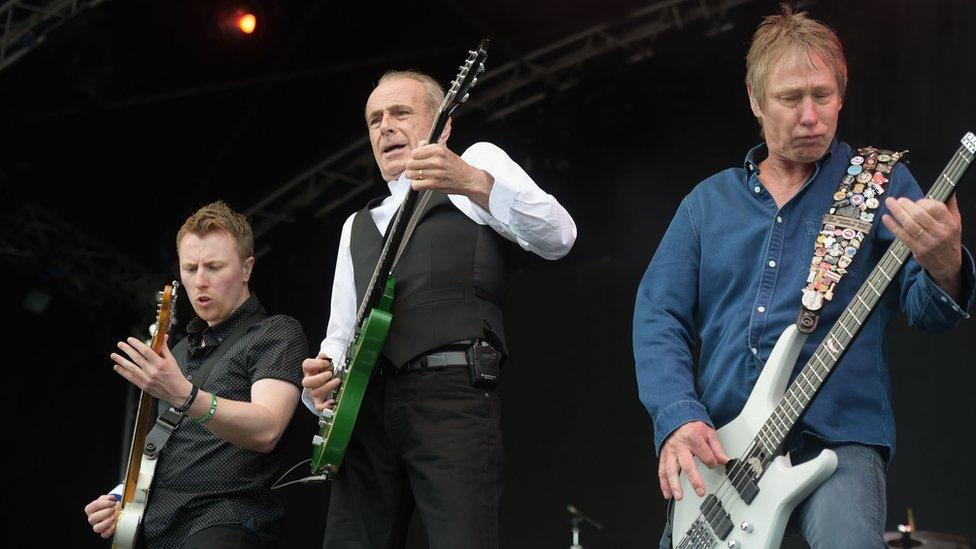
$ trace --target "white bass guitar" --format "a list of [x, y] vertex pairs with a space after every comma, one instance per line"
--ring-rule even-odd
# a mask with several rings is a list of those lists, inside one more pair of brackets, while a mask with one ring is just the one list
[[[780, 455], [785, 440], [855, 336], [911, 252], [906, 245], [897, 239], [888, 249], [792, 384], [788, 383], [806, 338], [794, 324], [788, 327], [779, 338], [742, 411], [734, 420], [717, 431], [717, 435], [728, 456], [739, 456], [723, 466], [708, 468], [696, 459], [695, 464], [706, 486], [706, 496], [698, 497], [684, 473], [679, 476], [683, 498], [675, 503], [671, 546], [681, 549], [711, 549], [717, 547], [745, 549], [772, 549], [780, 547], [786, 526], [794, 508], [833, 473], [837, 465], [836, 453], [824, 449], [816, 458], [793, 467], [789, 455]], [[968, 132], [957, 151], [928, 193], [928, 198], [945, 202], [976, 154], [976, 136]]]

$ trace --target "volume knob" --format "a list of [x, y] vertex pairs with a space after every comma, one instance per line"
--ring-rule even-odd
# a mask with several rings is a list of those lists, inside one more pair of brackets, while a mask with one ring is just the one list
[[743, 521], [740, 526], [740, 528], [744, 531], [750, 534], [753, 530], [753, 525], [747, 521]]

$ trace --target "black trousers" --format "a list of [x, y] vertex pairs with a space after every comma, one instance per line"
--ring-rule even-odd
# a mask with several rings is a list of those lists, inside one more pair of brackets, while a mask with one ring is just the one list
[[193, 534], [182, 544], [181, 549], [262, 549], [262, 544], [259, 536], [253, 531], [241, 526], [212, 526]]
[[471, 388], [467, 367], [449, 367], [442, 370], [409, 373], [390, 377], [375, 377], [369, 384], [343, 464], [332, 486], [324, 544], [324, 549], [391, 549], [404, 547], [408, 525], [414, 510], [418, 512], [425, 528], [431, 549], [494, 549], [498, 547], [498, 512], [501, 489], [502, 444], [500, 428], [500, 402], [495, 390]]

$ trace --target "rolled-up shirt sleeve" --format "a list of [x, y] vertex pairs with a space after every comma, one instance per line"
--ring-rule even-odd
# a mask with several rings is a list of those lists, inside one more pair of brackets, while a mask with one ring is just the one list
[[698, 301], [700, 254], [699, 239], [693, 221], [690, 199], [686, 197], [682, 202], [645, 273], [637, 292], [633, 323], [633, 346], [639, 395], [641, 400], [653, 419], [655, 449], [658, 454], [665, 439], [676, 429], [687, 422], [699, 420], [713, 425], [695, 389], [692, 350], [697, 341], [694, 317]]
[[488, 173], [493, 178], [494, 182], [489, 198], [489, 209], [486, 210], [466, 197], [452, 194], [451, 201], [470, 218], [481, 224], [487, 224], [504, 237], [516, 243], [524, 249], [550, 260], [561, 258], [569, 252], [575, 242], [577, 230], [574, 220], [556, 198], [542, 190], [523, 169], [500, 148], [490, 143], [480, 142], [469, 147], [461, 157], [471, 165]]

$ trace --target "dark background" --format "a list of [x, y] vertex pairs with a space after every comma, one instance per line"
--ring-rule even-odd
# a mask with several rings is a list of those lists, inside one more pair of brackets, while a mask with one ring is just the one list
[[[220, 197], [242, 211], [303, 169], [365, 134], [361, 109], [375, 79], [388, 68], [418, 68], [448, 82], [462, 58], [484, 33], [495, 38], [488, 69], [594, 24], [617, 19], [646, 4], [633, 0], [580, 3], [501, 0], [480, 5], [441, 0], [424, 4], [297, 0], [264, 2], [260, 33], [250, 41], [229, 41], [214, 26], [215, 3], [200, 0], [109, 1], [55, 29], [46, 43], [0, 74], [0, 195], [4, 217], [35, 204], [164, 276], [175, 276], [174, 233], [198, 206]], [[743, 90], [744, 57], [752, 31], [777, 3], [763, 0], [735, 8], [723, 19], [732, 26], [714, 35], [701, 23], [659, 35], [650, 56], [636, 62], [623, 51], [608, 53], [571, 70], [578, 84], [499, 122], [486, 122], [484, 112], [471, 111], [456, 123], [451, 145], [458, 151], [479, 139], [499, 143], [572, 213], [580, 236], [569, 257], [550, 263], [523, 253], [506, 306], [511, 355], [502, 385], [507, 472], [502, 534], [503, 547], [556, 547], [570, 545], [567, 503], [572, 503], [606, 525], [604, 532], [585, 531], [583, 541], [593, 548], [654, 547], [664, 522], [649, 418], [637, 398], [629, 341], [635, 288], [681, 197], [703, 178], [725, 167], [740, 165], [746, 151], [760, 139]], [[126, 384], [112, 370], [107, 356], [118, 339], [145, 329], [151, 304], [118, 304], [89, 287], [65, 291], [74, 273], [27, 263], [2, 249], [7, 474], [3, 478], [9, 545], [107, 547], [90, 532], [81, 508], [119, 480]], [[848, 54], [850, 81], [838, 134], [849, 143], [910, 149], [911, 170], [927, 189], [967, 131], [976, 129], [973, 101], [976, 16], [969, 0], [813, 2], [811, 14], [837, 29]], [[945, 335], [922, 334], [895, 320], [888, 343], [899, 450], [888, 474], [888, 530], [905, 519], [906, 508], [913, 507], [919, 528], [976, 537], [972, 468], [973, 321]], [[299, 318], [313, 347], [324, 336], [339, 227], [365, 196], [326, 220], [299, 214], [263, 238], [275, 247], [258, 261], [252, 286], [269, 310]], [[309, 486], [287, 490], [290, 513], [283, 547], [318, 547], [328, 492]], [[314, 418], [300, 408], [285, 443], [294, 462], [306, 456]], [[976, 198], [972, 174], [959, 185], [965, 244], [975, 245]], [[52, 298], [40, 313], [23, 306], [29, 295]], [[415, 529], [414, 544], [422, 547], [422, 530]], [[373, 196], [386, 190], [378, 180]]]

